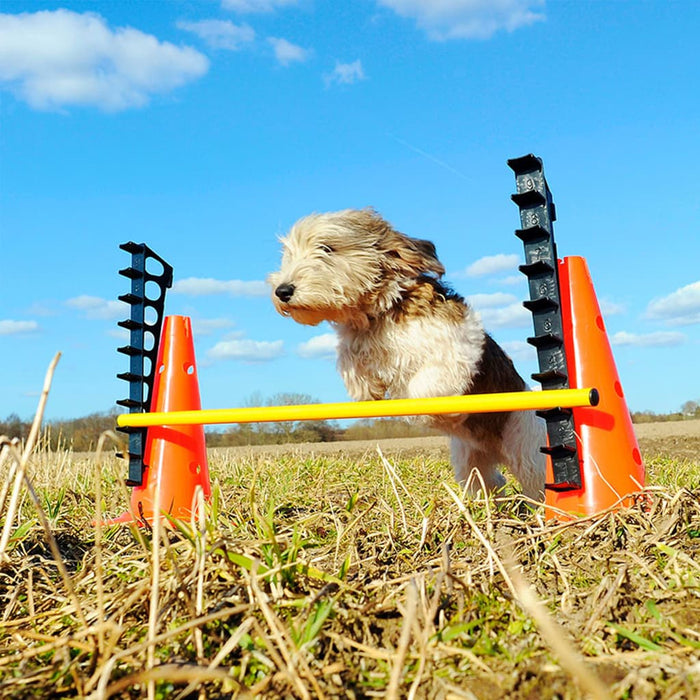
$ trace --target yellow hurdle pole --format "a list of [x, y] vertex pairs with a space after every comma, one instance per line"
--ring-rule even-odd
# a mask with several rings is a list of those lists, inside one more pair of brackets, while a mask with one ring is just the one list
[[370, 418], [421, 415], [463, 414], [539, 410], [563, 407], [596, 406], [599, 399], [598, 391], [593, 388], [583, 388], [438, 397], [280, 406], [142, 413], [121, 414], [117, 416], [118, 427], [134, 427], [220, 424]]

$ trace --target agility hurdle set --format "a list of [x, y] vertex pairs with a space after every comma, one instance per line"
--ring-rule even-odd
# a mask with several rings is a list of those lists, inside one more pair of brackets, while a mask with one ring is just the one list
[[165, 296], [173, 281], [173, 268], [146, 245], [130, 242], [119, 246], [131, 255], [131, 265], [119, 272], [131, 281], [130, 292], [118, 298], [131, 306], [130, 318], [118, 324], [130, 332], [130, 344], [117, 350], [129, 357], [129, 370], [117, 376], [129, 382], [129, 397], [116, 402], [130, 411], [117, 417], [118, 429], [129, 434], [127, 485], [132, 487], [130, 510], [112, 522], [136, 521], [144, 525], [153, 516], [157, 490], [162, 511], [173, 517], [190, 517], [198, 489], [207, 500], [211, 493], [203, 425], [218, 424], [499, 412], [534, 409], [547, 423], [547, 443], [540, 448], [547, 456], [545, 515], [566, 520], [632, 504], [645, 482], [645, 471], [586, 260], [581, 257], [558, 258], [553, 232], [555, 209], [540, 159], [531, 154], [507, 161], [515, 176], [517, 192], [510, 197], [519, 207], [521, 227], [514, 232], [524, 243], [525, 263], [518, 269], [527, 276], [530, 298], [522, 303], [533, 315], [534, 335], [526, 340], [537, 349], [539, 371], [531, 376], [542, 385], [542, 391], [285, 406], [202, 410], [190, 318], [182, 316], [164, 316]]

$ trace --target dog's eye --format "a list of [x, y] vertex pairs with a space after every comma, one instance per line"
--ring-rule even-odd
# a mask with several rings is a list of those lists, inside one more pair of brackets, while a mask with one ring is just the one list
[[317, 247], [325, 253], [329, 254], [334, 252], [334, 249], [329, 245], [325, 244], [321, 244]]

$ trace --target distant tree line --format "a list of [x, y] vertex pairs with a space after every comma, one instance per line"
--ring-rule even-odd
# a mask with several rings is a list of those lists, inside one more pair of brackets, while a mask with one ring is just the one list
[[[360, 420], [347, 427], [342, 427], [335, 421], [290, 421], [263, 423], [239, 424], [231, 426], [223, 430], [207, 430], [207, 445], [212, 447], [217, 446], [231, 446], [299, 443], [306, 442], [327, 442], [345, 440], [378, 439], [389, 437], [397, 437], [420, 436], [433, 433], [424, 427], [413, 425], [402, 419], [379, 419], [375, 420]], [[278, 406], [311, 404], [320, 402], [307, 394], [281, 393], [265, 399], [256, 394], [246, 401], [247, 406]]]
[[[265, 423], [237, 424], [221, 429], [209, 429], [206, 433], [208, 446], [234, 446], [338, 441], [343, 440], [372, 440], [390, 438], [419, 437], [437, 433], [423, 425], [399, 418], [359, 419], [345, 428], [334, 421], [296, 421]], [[116, 416], [122, 411], [116, 407], [109, 411], [95, 413], [76, 419], [51, 421], [45, 424], [43, 431], [43, 444], [51, 449], [70, 448], [77, 452], [94, 450], [101, 434], [107, 430], [116, 430]], [[633, 423], [672, 421], [700, 418], [700, 402], [687, 400], [676, 413], [659, 414], [649, 411], [631, 413]], [[319, 402], [305, 394], [290, 394], [284, 393], [265, 400], [256, 394], [245, 403], [249, 406], [297, 405]], [[0, 434], [12, 438], [26, 439], [33, 421], [21, 419], [17, 414], [10, 414], [6, 419], [0, 419]]]
[[[117, 414], [121, 412], [116, 407], [110, 411], [93, 413], [83, 417], [74, 419], [49, 421], [45, 423], [42, 434], [42, 444], [53, 450], [60, 448], [70, 448], [78, 452], [94, 450], [102, 433], [107, 430], [115, 430]], [[28, 436], [33, 420], [23, 420], [16, 414], [12, 414], [5, 419], [0, 421], [0, 434], [12, 438], [24, 439]]]
[[651, 411], [637, 412], [632, 413], [632, 419], [634, 423], [664, 422], [669, 421], [676, 421], [689, 419], [700, 418], [700, 403], [697, 401], [685, 401], [681, 407], [680, 411], [663, 414], [659, 414]]

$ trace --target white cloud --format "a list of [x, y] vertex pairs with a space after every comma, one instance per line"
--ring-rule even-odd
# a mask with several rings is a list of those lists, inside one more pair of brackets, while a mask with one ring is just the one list
[[297, 352], [300, 357], [307, 358], [335, 359], [336, 355], [338, 339], [336, 333], [328, 333], [315, 336], [297, 346]]
[[106, 300], [102, 298], [86, 295], [83, 295], [66, 300], [66, 305], [70, 307], [84, 312], [86, 318], [90, 320], [112, 320], [120, 318], [126, 318], [129, 314], [129, 308], [127, 304], [121, 301], [113, 300]]
[[95, 106], [105, 111], [117, 111], [145, 105], [153, 94], [167, 92], [203, 75], [210, 67], [207, 58], [192, 48], [159, 41], [156, 37], [129, 27], [111, 29], [100, 15], [92, 13], [81, 14], [64, 9], [17, 14], [0, 14], [0, 82], [35, 109], [50, 110], [72, 105]]
[[478, 310], [490, 308], [499, 307], [516, 303], [519, 300], [514, 295], [500, 292], [497, 293], [485, 294], [486, 293], [470, 295], [467, 298], [467, 302]]
[[248, 25], [237, 25], [230, 21], [210, 19], [193, 22], [185, 21], [177, 21], [177, 28], [193, 33], [202, 39], [212, 48], [237, 51], [241, 49], [242, 45], [252, 42], [255, 38], [255, 31]]
[[351, 63], [342, 63], [336, 62], [334, 69], [331, 73], [324, 76], [324, 81], [327, 87], [332, 84], [353, 84], [366, 78], [360, 58]]
[[278, 8], [296, 4], [299, 0], [222, 0], [222, 8], [241, 13], [261, 13], [270, 12]]
[[460, 38], [473, 39], [487, 39], [500, 30], [513, 31], [521, 27], [528, 26], [545, 18], [544, 14], [535, 10], [544, 5], [544, 0], [378, 0], [379, 4], [389, 8], [401, 16], [416, 20], [418, 27], [426, 32], [432, 40], [444, 40]]
[[621, 346], [648, 347], [668, 347], [675, 346], [685, 343], [686, 337], [683, 333], [668, 331], [661, 331], [644, 334], [638, 334], [621, 331], [614, 334], [610, 339], [612, 345]]
[[21, 321], [11, 320], [0, 320], [0, 336], [9, 335], [15, 335], [34, 332], [38, 330], [39, 326], [37, 322], [32, 320], [28, 321]]
[[480, 258], [466, 268], [465, 274], [469, 277], [476, 277], [494, 274], [512, 270], [517, 267], [520, 261], [520, 257], [515, 254], [496, 254], [498, 255], [487, 256]]
[[500, 308], [483, 308], [479, 310], [483, 325], [487, 330], [494, 327], [505, 328], [523, 328], [532, 326], [532, 316], [530, 312], [521, 305], [523, 304], [519, 302]]
[[175, 281], [172, 288], [171, 292], [197, 296], [221, 294], [229, 294], [233, 296], [265, 296], [270, 292], [266, 283], [262, 281], [220, 280], [209, 278], [201, 278], [191, 277]]
[[700, 323], [700, 280], [683, 287], [664, 297], [653, 300], [647, 306], [646, 314], [647, 318], [664, 320], [668, 325], [687, 325]]
[[310, 56], [311, 51], [294, 44], [283, 38], [272, 37], [268, 37], [267, 41], [272, 45], [277, 61], [282, 65], [286, 66], [293, 62], [303, 62]]
[[281, 356], [283, 353], [283, 341], [256, 341], [248, 339], [222, 341], [213, 346], [207, 353], [207, 357], [214, 360], [224, 360], [228, 359], [239, 360], [249, 362], [262, 362], [271, 360]]

